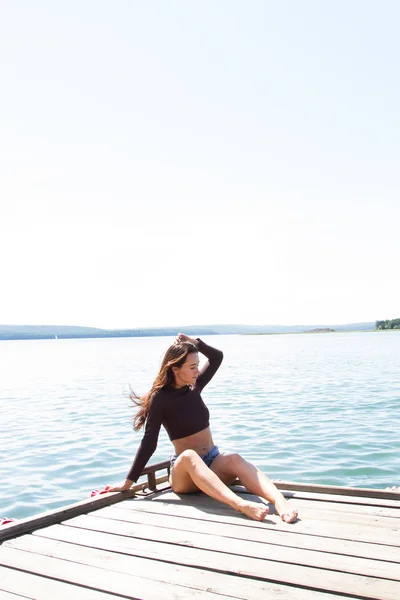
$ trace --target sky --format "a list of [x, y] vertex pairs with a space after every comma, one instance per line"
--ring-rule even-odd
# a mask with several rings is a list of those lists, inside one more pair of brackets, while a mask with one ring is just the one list
[[51, 324], [119, 328], [228, 323], [263, 324], [339, 324], [400, 317], [400, 70], [399, 3], [394, 0], [277, 1], [188, 0], [120, 0], [0, 1], [0, 324]]

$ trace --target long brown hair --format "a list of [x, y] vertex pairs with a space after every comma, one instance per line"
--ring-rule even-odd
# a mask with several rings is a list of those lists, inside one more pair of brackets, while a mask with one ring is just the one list
[[137, 396], [132, 390], [130, 394], [130, 398], [139, 409], [133, 419], [133, 427], [135, 431], [139, 430], [144, 424], [147, 418], [152, 397], [164, 387], [172, 387], [175, 382], [174, 373], [171, 367], [181, 367], [185, 362], [189, 353], [198, 353], [197, 347], [190, 342], [178, 342], [169, 347], [165, 354], [158, 374], [149, 392], [143, 396]]

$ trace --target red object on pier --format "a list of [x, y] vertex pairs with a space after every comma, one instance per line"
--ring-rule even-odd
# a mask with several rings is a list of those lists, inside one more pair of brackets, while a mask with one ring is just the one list
[[111, 486], [109, 485], [108, 485], [102, 490], [97, 490], [97, 489], [92, 491], [91, 493], [91, 497], [92, 497], [106, 493], [108, 493]]
[[4, 518], [0, 518], [0, 526], [3, 525], [8, 524], [15, 521], [16, 520], [12, 518], [2, 517]]

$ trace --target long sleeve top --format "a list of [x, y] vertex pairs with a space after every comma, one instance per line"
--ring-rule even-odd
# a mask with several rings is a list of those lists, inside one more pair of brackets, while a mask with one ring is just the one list
[[198, 351], [206, 356], [208, 360], [202, 369], [198, 377], [194, 389], [187, 385], [178, 389], [169, 387], [163, 388], [151, 398], [149, 410], [145, 426], [145, 431], [127, 478], [135, 483], [156, 449], [161, 425], [165, 427], [171, 441], [192, 435], [208, 427], [209, 423], [209, 412], [201, 397], [201, 392], [217, 371], [223, 359], [223, 352], [208, 345], [198, 338]]

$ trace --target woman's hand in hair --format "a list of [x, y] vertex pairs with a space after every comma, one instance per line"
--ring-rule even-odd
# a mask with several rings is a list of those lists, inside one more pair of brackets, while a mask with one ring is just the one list
[[129, 480], [125, 480], [125, 482], [122, 486], [118, 486], [110, 487], [108, 491], [111, 492], [118, 492], [125, 491], [131, 488], [133, 481]]
[[190, 337], [182, 333], [179, 333], [175, 341], [177, 343], [188, 342], [194, 344], [197, 348], [198, 343], [196, 339]]

